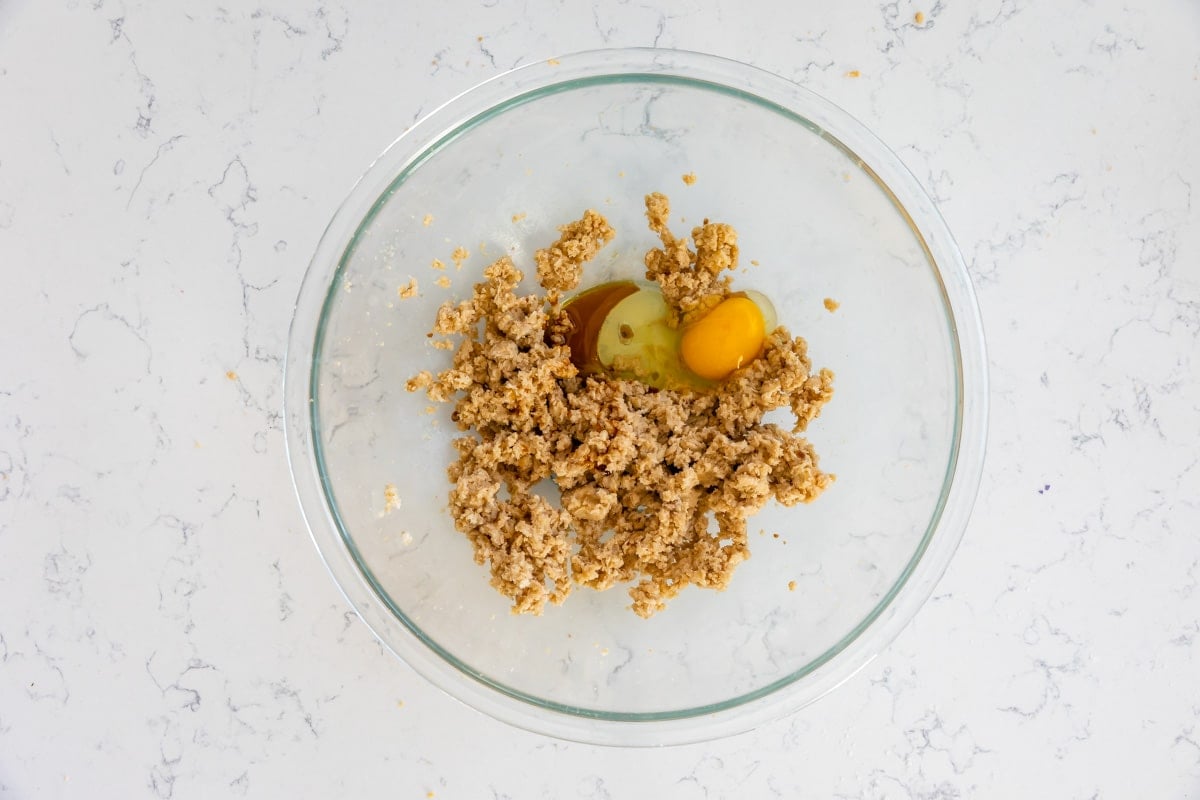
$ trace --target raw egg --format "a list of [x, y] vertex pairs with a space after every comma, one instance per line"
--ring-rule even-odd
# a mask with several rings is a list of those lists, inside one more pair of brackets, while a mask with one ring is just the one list
[[732, 296], [722, 301], [702, 317], [685, 328], [680, 341], [680, 355], [685, 365], [694, 373], [708, 380], [717, 381], [723, 380], [736, 369], [757, 357], [761, 351], [766, 332], [764, 315], [755, 301], [745, 296]]
[[563, 306], [574, 327], [567, 340], [573, 363], [585, 374], [605, 374], [639, 380], [653, 387], [708, 389], [760, 355], [766, 335], [776, 327], [775, 311], [769, 300], [759, 292], [740, 292], [724, 299], [705, 315], [683, 327], [671, 328], [669, 308], [657, 286], [648, 282], [620, 281], [598, 285], [573, 297]]

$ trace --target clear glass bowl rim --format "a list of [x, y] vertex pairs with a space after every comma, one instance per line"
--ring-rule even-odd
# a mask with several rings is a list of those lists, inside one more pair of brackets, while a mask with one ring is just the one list
[[[728, 59], [689, 51], [631, 48], [580, 52], [517, 68], [477, 85], [432, 112], [390, 144], [359, 179], [326, 228], [302, 282], [290, 330], [284, 369], [285, 440], [294, 486], [314, 544], [342, 594], [383, 644], [432, 683], [471, 707], [518, 727], [570, 740], [613, 745], [660, 745], [700, 741], [743, 731], [816, 701], [864, 667], [895, 638], [929, 597], [961, 540], [977, 493], [985, 451], [988, 391], [984, 337], [977, 302], [963, 259], [945, 223], [921, 185], [893, 152], [849, 114], [803, 87], [755, 67]], [[680, 82], [738, 96], [787, 115], [857, 161], [889, 197], [921, 243], [940, 283], [950, 334], [958, 356], [955, 440], [940, 500], [922, 540], [899, 579], [869, 615], [825, 653], [796, 672], [745, 695], [703, 707], [651, 713], [609, 712], [561, 705], [512, 690], [445, 653], [396, 609], [360, 559], [327, 491], [316, 436], [316, 381], [322, 331], [331, 288], [363, 227], [405, 174], [464, 130], [519, 102], [599, 81]]]

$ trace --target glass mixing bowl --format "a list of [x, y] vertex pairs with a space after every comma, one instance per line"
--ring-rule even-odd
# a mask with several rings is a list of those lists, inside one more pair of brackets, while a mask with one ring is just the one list
[[[314, 542], [348, 601], [385, 644], [430, 681], [469, 705], [522, 728], [593, 743], [649, 745], [694, 741], [741, 731], [815, 700], [861, 668], [893, 638], [930, 594], [961, 538], [976, 494], [984, 451], [987, 394], [984, 343], [976, 301], [960, 254], [930, 199], [894, 154], [848, 114], [793, 83], [741, 63], [693, 53], [638, 49], [581, 53], [522, 68], [485, 82], [432, 113], [391, 145], [362, 176], [322, 236], [298, 297], [286, 363], [286, 433], [293, 478]], [[837, 481], [813, 504], [787, 509], [772, 504], [750, 520], [752, 554], [723, 593], [689, 588], [650, 620], [633, 615], [623, 587], [600, 593], [583, 588], [540, 617], [513, 616], [447, 514], [452, 439], [458, 434], [445, 405], [430, 413], [423, 393], [407, 393], [404, 383], [419, 370], [448, 366], [450, 353], [430, 347], [426, 336], [440, 302], [468, 297], [486, 264], [506, 252], [531, 276], [533, 251], [556, 239], [556, 227], [595, 207], [610, 219], [618, 235], [586, 271], [584, 285], [641, 275], [643, 252], [655, 242], [645, 223], [641, 198], [654, 190], [671, 196], [675, 232], [682, 234], [706, 217], [737, 228], [744, 270], [735, 275], [735, 289], [759, 289], [773, 300], [781, 323], [808, 340], [814, 365], [835, 370], [835, 396], [806, 434]], [[401, 508], [384, 513], [384, 486], [397, 486]], [[396, 291], [416, 277], [420, 295], [400, 301]], [[460, 245], [471, 252], [459, 271], [449, 255]], [[835, 314], [823, 307], [827, 296], [841, 304]]]

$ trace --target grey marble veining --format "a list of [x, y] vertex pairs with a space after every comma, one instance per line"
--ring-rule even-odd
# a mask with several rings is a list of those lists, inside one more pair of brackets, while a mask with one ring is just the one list
[[[1200, 332], [1200, 59], [1195, 46], [1200, 6], [1171, 0], [1146, 10], [1109, 0], [1057, 5], [996, 0], [825, 4], [597, 2], [571, 7], [551, 2], [173, 4], [111, 0], [0, 3], [0, 341], [0, 798], [88, 797], [789, 798], [1200, 797], [1200, 458], [1200, 393], [1194, 377]], [[972, 526], [938, 591], [894, 645], [835, 693], [800, 713], [730, 740], [658, 751], [626, 751], [567, 744], [511, 729], [449, 700], [380, 648], [328, 580], [296, 510], [283, 455], [279, 374], [293, 299], [321, 229], [367, 162], [424, 112], [498, 71], [572, 50], [650, 44], [727, 54], [804, 83], [856, 115], [897, 151], [938, 202], [972, 269], [987, 329], [993, 386], [990, 455]]]

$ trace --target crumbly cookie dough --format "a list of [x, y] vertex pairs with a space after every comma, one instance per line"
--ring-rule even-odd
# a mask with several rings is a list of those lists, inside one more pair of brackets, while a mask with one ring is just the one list
[[613, 238], [615, 232], [603, 216], [592, 210], [588, 210], [581, 219], [560, 227], [560, 238], [548, 248], [540, 249], [535, 253], [536, 271], [538, 283], [546, 289], [553, 291], [569, 291], [577, 286], [582, 274], [582, 265], [593, 259], [602, 247]]
[[[602, 216], [592, 211], [562, 229], [559, 241], [536, 254], [538, 279], [548, 295], [517, 295], [522, 273], [506, 255], [487, 267], [470, 300], [440, 307], [433, 332], [461, 339], [451, 367], [435, 376], [424, 371], [408, 382], [409, 391], [424, 390], [433, 401], [454, 403], [453, 421], [467, 434], [454, 442], [458, 457], [449, 469], [451, 511], [457, 529], [471, 539], [476, 563], [490, 565], [492, 586], [513, 601], [513, 612], [540, 614], [548, 602], [560, 605], [577, 585], [600, 590], [631, 581], [632, 610], [647, 618], [688, 585], [723, 590], [737, 565], [749, 557], [747, 519], [772, 498], [786, 506], [814, 500], [834, 478], [820, 470], [816, 453], [801, 433], [832, 395], [832, 372], [812, 369], [805, 341], [780, 327], [769, 335], [761, 355], [710, 392], [653, 389], [637, 381], [579, 375], [561, 336], [569, 323], [559, 304], [559, 293], [578, 286], [583, 267], [615, 233]], [[727, 225], [707, 222], [691, 231], [694, 249], [668, 231], [668, 198], [657, 193], [646, 197], [647, 219], [663, 243], [645, 255], [646, 270], [683, 321], [730, 293], [730, 278], [721, 274], [737, 266], [736, 232]], [[765, 412], [788, 407], [795, 419], [792, 431], [762, 421]], [[548, 478], [557, 486], [560, 503], [548, 501], [533, 489]]]
[[686, 239], [677, 239], [668, 228], [669, 201], [665, 195], [654, 193], [646, 197], [646, 213], [650, 229], [659, 236], [663, 247], [651, 250], [645, 255], [646, 277], [657, 283], [672, 314], [671, 325], [680, 325], [700, 316], [729, 296], [732, 278], [721, 273], [736, 268], [738, 258], [737, 235], [735, 230], [727, 224], [704, 221], [703, 225], [692, 230], [695, 251], [689, 249]]

